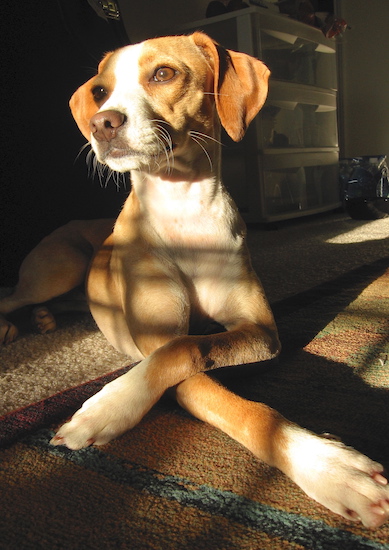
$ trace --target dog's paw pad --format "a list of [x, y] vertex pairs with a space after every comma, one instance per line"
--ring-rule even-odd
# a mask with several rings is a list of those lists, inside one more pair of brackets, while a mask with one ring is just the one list
[[9, 344], [13, 342], [18, 336], [19, 332], [16, 326], [12, 323], [0, 315], [0, 346]]
[[42, 334], [50, 333], [56, 330], [56, 321], [54, 317], [47, 307], [43, 306], [38, 306], [33, 309], [32, 316], [32, 323], [36, 330]]

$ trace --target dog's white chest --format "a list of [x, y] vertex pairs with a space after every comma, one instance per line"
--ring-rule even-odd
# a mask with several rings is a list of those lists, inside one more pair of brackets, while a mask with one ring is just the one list
[[241, 253], [243, 237], [232, 233], [231, 229], [233, 213], [223, 195], [213, 201], [209, 201], [209, 196], [193, 189], [193, 196], [181, 196], [177, 193], [174, 198], [170, 197], [164, 211], [162, 199], [159, 220], [162, 224], [154, 226], [159, 235], [163, 238], [167, 255], [190, 282], [194, 290], [201, 309], [214, 318], [241, 274], [242, 266], [242, 258]]
[[209, 316], [214, 317], [223, 305], [228, 294], [242, 274], [242, 257], [243, 235], [237, 231], [237, 211], [226, 192], [220, 185], [217, 179], [211, 178], [196, 182], [173, 182], [147, 177], [135, 183], [135, 188], [145, 217], [144, 226], [155, 247], [154, 252], [164, 262], [168, 262], [179, 273], [195, 293], [198, 304]]

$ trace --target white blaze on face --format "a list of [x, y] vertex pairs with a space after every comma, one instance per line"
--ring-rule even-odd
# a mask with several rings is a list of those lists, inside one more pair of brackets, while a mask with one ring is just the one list
[[146, 92], [140, 82], [140, 72], [139, 61], [144, 47], [143, 43], [121, 49], [119, 55], [114, 55], [109, 68], [113, 73], [115, 85], [111, 94], [101, 107], [98, 112], [117, 111], [125, 116], [123, 127], [119, 129], [117, 136], [110, 144], [98, 142], [92, 134], [91, 140], [92, 146], [99, 160], [108, 165], [111, 169], [122, 172], [141, 168], [143, 164], [148, 165], [152, 156], [158, 154], [159, 149], [156, 143], [155, 134], [152, 121], [150, 119]]
[[143, 89], [139, 82], [139, 61], [143, 47], [143, 43], [135, 45], [126, 47], [120, 50], [120, 55], [114, 54], [114, 59], [110, 62], [114, 65], [110, 67], [114, 74], [115, 84], [114, 88], [110, 96], [99, 111], [116, 110], [124, 114], [128, 117], [136, 116], [144, 99]]

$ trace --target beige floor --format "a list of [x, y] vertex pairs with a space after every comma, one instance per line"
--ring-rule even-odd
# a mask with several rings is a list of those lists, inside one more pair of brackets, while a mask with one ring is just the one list
[[[249, 243], [255, 269], [261, 278], [270, 301], [274, 302], [305, 290], [325, 281], [330, 280], [357, 267], [389, 256], [389, 218], [368, 222], [351, 220], [346, 214], [333, 213], [324, 215], [281, 223], [277, 229], [249, 228]], [[88, 314], [75, 319], [67, 317], [62, 320], [58, 331], [49, 335], [24, 334], [18, 341], [0, 350], [0, 415], [111, 371], [128, 364], [129, 360], [112, 349], [99, 332]]]

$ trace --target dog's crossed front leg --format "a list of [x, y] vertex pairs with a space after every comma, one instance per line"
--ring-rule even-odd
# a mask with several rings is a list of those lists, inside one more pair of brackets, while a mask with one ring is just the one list
[[[176, 401], [193, 415], [222, 430], [250, 450], [260, 459], [284, 472], [311, 497], [324, 506], [352, 521], [362, 521], [366, 527], [377, 527], [389, 518], [389, 488], [381, 465], [343, 444], [320, 437], [289, 421], [276, 411], [264, 404], [246, 400], [232, 393], [217, 382], [202, 372], [224, 365], [250, 361], [249, 349], [261, 342], [262, 358], [271, 358], [276, 352], [276, 338], [261, 327], [249, 324], [241, 324], [229, 332], [207, 336], [186, 336], [175, 338], [157, 350], [126, 374], [107, 385], [103, 390], [87, 401], [69, 423], [63, 426], [53, 440], [53, 444], [65, 444], [74, 450], [93, 443], [103, 444], [134, 426], [158, 399], [168, 387], [175, 386]], [[237, 347], [241, 353], [236, 354]]]
[[360, 521], [367, 527], [374, 528], [383, 524], [389, 517], [389, 486], [387, 480], [383, 475], [383, 466], [342, 443], [321, 437], [289, 421], [276, 411], [264, 404], [250, 401], [232, 393], [206, 374], [199, 374], [182, 382], [175, 388], [176, 398], [180, 405], [196, 417], [222, 430], [247, 448], [258, 458], [270, 465], [277, 467], [292, 479], [305, 492], [312, 498], [327, 508], [351, 521]]
[[275, 333], [264, 327], [253, 323], [241, 323], [225, 333], [202, 336], [178, 336], [165, 343], [127, 373], [106, 385], [101, 391], [85, 402], [81, 409], [74, 415], [70, 422], [62, 426], [51, 442], [57, 445], [64, 444], [72, 449], [77, 449], [93, 444], [104, 444], [135, 426], [163, 394], [166, 390], [199, 373], [221, 367], [270, 359], [278, 353], [278, 339]]

